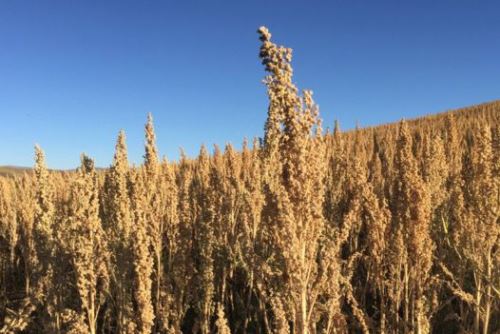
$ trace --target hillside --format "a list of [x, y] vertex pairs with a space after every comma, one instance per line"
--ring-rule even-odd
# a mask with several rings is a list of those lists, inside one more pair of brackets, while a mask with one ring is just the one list
[[11, 176], [21, 175], [25, 173], [26, 172], [30, 172], [31, 170], [32, 169], [28, 167], [8, 166], [0, 166], [0, 176], [6, 176], [13, 177]]

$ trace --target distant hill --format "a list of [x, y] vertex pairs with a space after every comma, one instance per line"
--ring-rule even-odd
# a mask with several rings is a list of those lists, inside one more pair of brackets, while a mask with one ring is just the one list
[[[25, 173], [31, 173], [34, 169], [30, 167], [10, 166], [0, 166], [0, 177], [11, 177], [20, 176], [24, 174]], [[49, 172], [58, 173], [70, 173], [75, 171], [77, 169], [61, 170], [53, 169], [49, 169]], [[107, 168], [98, 167], [95, 169], [99, 172], [107, 171], [106, 170]]]
[[0, 166], [0, 176], [12, 177], [17, 175], [21, 175], [26, 172], [30, 173], [33, 169], [29, 167], [9, 166]]
[[[482, 118], [492, 120], [493, 124], [497, 123], [500, 119], [500, 99], [479, 104], [468, 106], [456, 109], [448, 110], [437, 113], [432, 113], [420, 116], [415, 118], [405, 119], [409, 126], [417, 128], [420, 127], [434, 127], [439, 124], [449, 115], [453, 115], [454, 117], [462, 122], [472, 122], [475, 120]], [[358, 130], [372, 132], [370, 131], [379, 132], [384, 131], [389, 128], [398, 129], [399, 127], [400, 119], [398, 121], [380, 124], [372, 126], [362, 127]], [[345, 132], [355, 132], [355, 128], [347, 131]]]

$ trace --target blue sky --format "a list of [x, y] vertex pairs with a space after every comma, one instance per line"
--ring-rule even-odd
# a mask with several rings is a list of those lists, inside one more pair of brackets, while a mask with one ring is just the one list
[[312, 89], [326, 126], [338, 118], [342, 128], [352, 128], [357, 120], [361, 126], [385, 123], [493, 100], [500, 98], [500, 2], [454, 0], [422, 1], [216, 1], [134, 1], [2, 0], [0, 7], [0, 165], [32, 166], [34, 144], [39, 143], [46, 152], [50, 168], [73, 168], [78, 165], [80, 152], [85, 152], [95, 158], [98, 166], [107, 166], [112, 160], [116, 135], [121, 128], [126, 131], [131, 162], [140, 163], [143, 153], [143, 128], [148, 111], [153, 113], [160, 153], [172, 159], [178, 158], [179, 147], [183, 147], [189, 155], [196, 155], [202, 142], [208, 146], [230, 142], [239, 147], [243, 137], [261, 136], [266, 115], [267, 99], [262, 80], [264, 73], [258, 58], [259, 43], [256, 29], [261, 25], [269, 26], [275, 40], [294, 49], [295, 81], [299, 87]]

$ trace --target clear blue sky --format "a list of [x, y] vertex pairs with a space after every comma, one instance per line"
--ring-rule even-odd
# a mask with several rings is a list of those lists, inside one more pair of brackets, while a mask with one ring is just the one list
[[276, 1], [169, 1], [161, 0], [135, 1], [1, 0], [0, 8], [0, 165], [32, 166], [34, 144], [39, 143], [46, 152], [49, 168], [72, 168], [78, 166], [80, 153], [85, 152], [94, 157], [98, 166], [107, 166], [111, 162], [117, 132], [122, 128], [126, 131], [131, 162], [141, 162], [143, 151], [143, 127], [148, 112], [153, 112], [160, 153], [176, 160], [180, 146], [194, 156], [203, 142], [208, 146], [230, 142], [239, 146], [243, 137], [261, 136], [266, 115], [267, 97], [261, 81], [264, 73], [258, 58], [259, 41], [255, 30], [261, 25], [269, 26], [275, 40], [294, 49], [295, 81], [299, 87], [312, 89], [326, 126], [338, 118], [342, 128], [352, 128], [358, 120], [361, 126], [378, 124], [493, 100], [500, 98], [500, 1], [441, 0], [437, 1]]

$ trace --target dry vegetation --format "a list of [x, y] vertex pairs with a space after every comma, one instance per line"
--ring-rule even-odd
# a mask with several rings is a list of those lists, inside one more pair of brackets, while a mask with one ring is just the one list
[[49, 172], [45, 166], [43, 151], [37, 147], [34, 172], [0, 179], [0, 333], [326, 333], [494, 333], [500, 331], [500, 249], [499, 245], [500, 159], [500, 102], [496, 102], [412, 121], [342, 133], [336, 124], [333, 133], [324, 133], [310, 90], [300, 94], [292, 79], [291, 50], [274, 44], [266, 28], [260, 28], [260, 56], [268, 74], [265, 80], [270, 102], [263, 141], [255, 140], [251, 147], [245, 142], [240, 153], [228, 144], [223, 151], [216, 147], [211, 156], [203, 146], [196, 160], [182, 156], [179, 162], [159, 161], [151, 116], [147, 119], [144, 165], [132, 168], [128, 162], [125, 134], [119, 133], [112, 167], [97, 172], [91, 159], [82, 154], [81, 167], [74, 173]]

